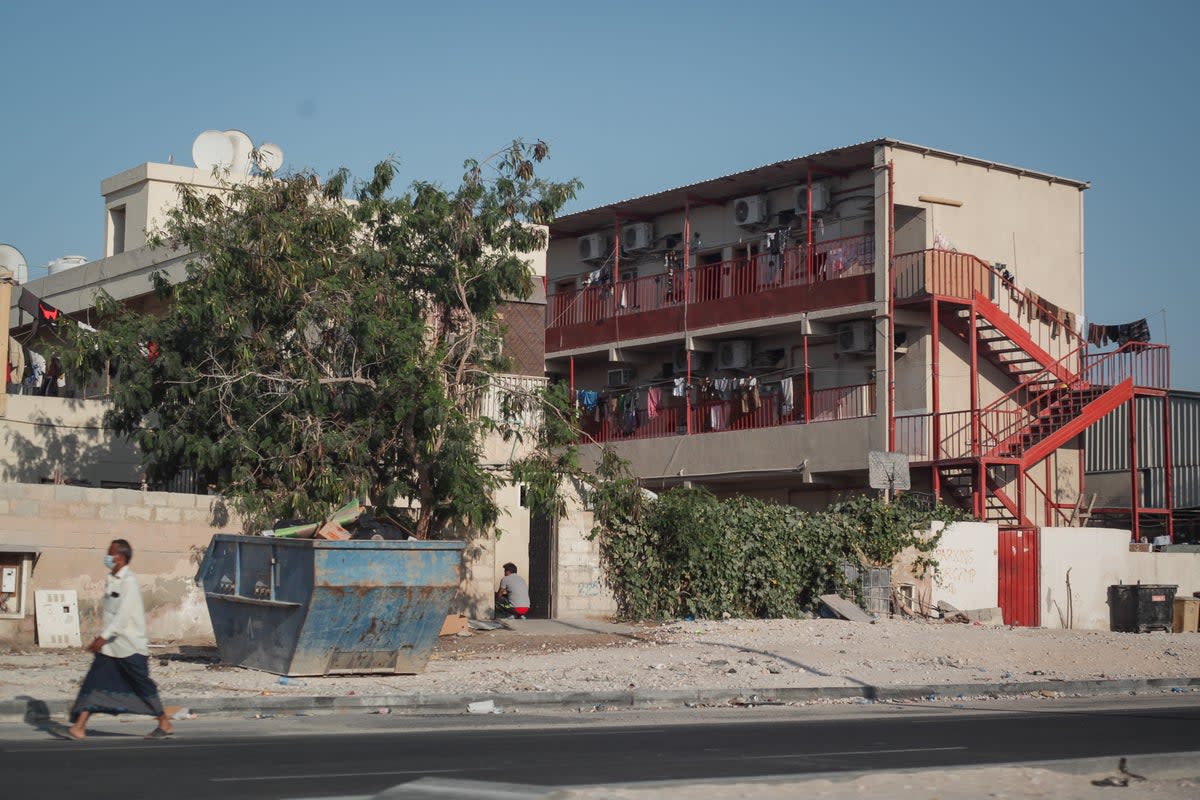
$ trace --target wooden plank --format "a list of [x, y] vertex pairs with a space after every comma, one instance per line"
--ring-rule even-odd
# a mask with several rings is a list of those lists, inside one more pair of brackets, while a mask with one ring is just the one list
[[842, 619], [854, 622], [871, 622], [872, 618], [856, 604], [835, 594], [819, 596], [820, 601], [836, 615]]
[[1173, 630], [1177, 633], [1191, 633], [1200, 632], [1200, 598], [1178, 597], [1174, 601]]

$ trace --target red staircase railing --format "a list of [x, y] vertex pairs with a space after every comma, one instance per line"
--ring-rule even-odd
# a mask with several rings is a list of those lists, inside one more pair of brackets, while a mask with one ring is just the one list
[[[1044, 376], [1054, 372], [1049, 368], [1019, 385], [978, 412], [965, 411], [945, 412], [938, 415], [940, 429], [950, 431], [937, 442], [931, 460], [998, 456], [1009, 443], [1074, 394], [1094, 388], [1098, 391], [1115, 386], [1136, 376], [1150, 383], [1133, 381], [1134, 385], [1155, 388], [1165, 388], [1168, 347], [1163, 345], [1130, 342], [1113, 352], [1086, 357], [1084, 370], [1069, 384], [1042, 381]], [[978, 442], [973, 437], [973, 422], [977, 415], [980, 435]]]
[[1019, 322], [1031, 340], [1057, 362], [1070, 352], [1087, 344], [1076, 328], [1077, 317], [1042, 299], [1028, 289], [1020, 288], [996, 271], [992, 266], [973, 254], [930, 249], [895, 255], [892, 262], [892, 285], [894, 298], [899, 302], [924, 296], [935, 296], [968, 302], [980, 293], [1009, 317]]

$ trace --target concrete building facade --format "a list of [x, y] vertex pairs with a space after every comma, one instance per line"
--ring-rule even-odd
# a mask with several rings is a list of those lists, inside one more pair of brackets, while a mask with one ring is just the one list
[[[956, 504], [1028, 544], [1041, 526], [1063, 524], [1083, 493], [1082, 434], [1089, 425], [1137, 396], [1159, 396], [1167, 387], [1167, 348], [1138, 340], [1107, 351], [1088, 346], [1084, 332], [1083, 194], [1088, 183], [890, 139], [880, 139], [773, 164], [564, 216], [553, 223], [547, 261], [546, 371], [576, 392], [588, 447], [614, 446], [650, 488], [700, 483], [719, 495], [741, 493], [812, 509], [867, 487], [869, 452], [890, 451], [907, 455], [913, 488]], [[1036, 608], [1036, 559], [1028, 555], [1024, 566], [1001, 564], [1001, 574], [1013, 574], [1011, 604]]]

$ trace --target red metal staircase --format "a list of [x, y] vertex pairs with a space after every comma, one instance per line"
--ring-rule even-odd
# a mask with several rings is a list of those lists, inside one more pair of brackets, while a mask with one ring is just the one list
[[1103, 417], [1134, 398], [1139, 356], [1157, 346], [1133, 343], [1111, 353], [1092, 356], [1073, 325], [1073, 318], [1058, 309], [1050, 310], [1034, 296], [998, 275], [991, 267], [970, 254], [922, 251], [898, 262], [893, 284], [901, 302], [905, 295], [935, 300], [937, 323], [974, 348], [978, 361], [990, 363], [1016, 384], [1009, 392], [975, 411], [936, 413], [931, 459], [938, 491], [982, 519], [997, 522], [1002, 530], [1022, 530], [1037, 527], [1025, 512], [1024, 487], [1027, 473]]

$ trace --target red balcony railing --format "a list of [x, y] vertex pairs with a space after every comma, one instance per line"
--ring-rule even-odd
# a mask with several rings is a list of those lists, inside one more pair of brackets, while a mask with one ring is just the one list
[[[785, 410], [781, 393], [761, 396], [758, 408], [753, 408], [748, 399], [744, 412], [742, 399], [720, 400], [706, 400], [692, 406], [692, 432], [697, 434], [747, 430], [805, 423], [804, 400], [803, 395], [794, 396], [792, 407]], [[629, 415], [608, 416], [603, 413], [597, 422], [595, 412], [584, 411], [581, 424], [584, 443], [602, 443], [615, 441], [648, 439], [686, 434], [688, 429], [687, 404], [661, 409], [656, 417], [650, 419], [643, 408], [638, 409], [635, 423]], [[837, 421], [875, 415], [875, 384], [863, 384], [812, 391], [808, 401], [812, 411], [811, 423]]]
[[621, 281], [557, 292], [548, 299], [546, 328], [550, 329], [597, 322], [617, 316], [649, 312], [685, 304], [694, 305], [790, 287], [807, 285], [874, 273], [874, 236], [867, 235], [843, 238], [792, 247], [777, 255], [765, 254], [694, 267], [686, 272], [678, 270]]
[[1088, 383], [1095, 386], [1115, 386], [1130, 378], [1134, 386], [1143, 388], [1166, 389], [1170, 387], [1170, 354], [1168, 345], [1136, 342], [1128, 342], [1117, 350], [1107, 353], [1089, 353], [1084, 356], [1084, 374]]

